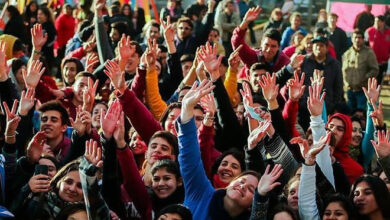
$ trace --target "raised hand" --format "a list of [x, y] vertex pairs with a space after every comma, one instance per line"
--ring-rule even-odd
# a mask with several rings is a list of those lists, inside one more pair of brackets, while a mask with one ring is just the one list
[[287, 85], [289, 89], [289, 97], [293, 102], [297, 102], [302, 96], [305, 90], [304, 81], [305, 77], [305, 73], [302, 73], [301, 78], [299, 81], [298, 71], [295, 71], [294, 74], [294, 79], [289, 80], [287, 84]]
[[304, 55], [294, 54], [291, 59], [290, 65], [292, 66], [294, 70], [296, 70], [300, 69], [301, 66], [303, 62], [305, 57]]
[[375, 126], [382, 127], [384, 127], [384, 117], [383, 112], [382, 101], [379, 101], [379, 104], [377, 108], [375, 101], [373, 100], [370, 101], [374, 109], [375, 110], [371, 112], [370, 117], [372, 117], [373, 122]]
[[9, 108], [6, 102], [3, 102], [3, 104], [6, 116], [6, 122], [7, 120], [5, 134], [6, 138], [11, 137], [15, 137], [16, 135], [16, 131], [19, 123], [21, 119], [16, 113], [17, 105], [18, 105], [18, 101], [19, 100], [15, 99], [11, 110]]
[[85, 133], [86, 128], [85, 124], [82, 123], [82, 119], [83, 114], [85, 114], [81, 107], [82, 106], [78, 106], [76, 110], [76, 117], [74, 121], [71, 117], [70, 120], [71, 124], [75, 131], [77, 132], [78, 136], [83, 136]]
[[103, 110], [102, 109], [100, 117], [101, 127], [103, 131], [103, 135], [108, 139], [110, 139], [112, 136], [115, 129], [117, 125], [117, 122], [120, 116], [121, 110], [122, 112], [121, 105], [117, 100], [113, 102], [107, 111], [107, 113]]
[[88, 80], [88, 87], [84, 90], [83, 97], [83, 110], [85, 110], [89, 112], [91, 112], [93, 108], [96, 94], [96, 91], [98, 86], [99, 80], [96, 80], [92, 87], [91, 82], [91, 80]]
[[276, 164], [273, 168], [271, 172], [269, 172], [270, 166], [271, 165], [267, 165], [266, 169], [259, 182], [258, 185], [257, 189], [259, 194], [262, 196], [266, 196], [268, 192], [269, 192], [281, 184], [280, 182], [276, 182], [276, 180], [280, 177], [283, 172], [282, 166], [280, 164]]
[[42, 174], [38, 174], [31, 177], [28, 183], [29, 186], [31, 191], [34, 193], [47, 192], [50, 190], [50, 177], [47, 175]]
[[259, 81], [260, 87], [262, 88], [262, 92], [264, 97], [267, 101], [268, 103], [275, 102], [278, 94], [279, 92], [279, 86], [280, 85], [276, 84], [276, 75], [274, 74], [273, 73], [271, 78], [271, 75], [268, 73], [266, 73], [265, 77], [263, 74], [262, 78], [263, 79]]
[[106, 0], [96, 0], [95, 3], [94, 7], [95, 9], [95, 13], [96, 13], [98, 17], [102, 17], [103, 16], [103, 12], [102, 11], [106, 3]]
[[46, 42], [48, 37], [47, 33], [44, 33], [42, 29], [42, 25], [40, 24], [36, 24], [31, 28], [30, 32], [31, 30], [32, 41], [33, 49], [40, 52], [42, 49], [42, 48]]
[[331, 134], [329, 131], [326, 136], [321, 137], [319, 141], [316, 143], [310, 148], [310, 147], [307, 140], [300, 137], [296, 137], [290, 140], [291, 145], [292, 144], [297, 144], [299, 145], [302, 156], [305, 160], [305, 164], [308, 165], [312, 165], [315, 163], [316, 155], [324, 149], [326, 145], [330, 143]]
[[189, 121], [193, 116], [193, 110], [196, 104], [199, 103], [200, 99], [211, 92], [215, 87], [216, 86], [213, 86], [211, 81], [205, 80], [204, 80], [199, 84], [201, 85], [197, 86], [197, 82], [194, 83], [192, 87], [183, 98], [182, 102], [182, 106], [181, 117], [182, 121], [185, 122]]
[[97, 55], [92, 53], [87, 55], [86, 63], [85, 67], [86, 65], [86, 71], [92, 73], [94, 70], [95, 65], [99, 63], [99, 59]]
[[27, 73], [23, 68], [22, 71], [23, 79], [24, 79], [26, 87], [27, 88], [35, 89], [39, 82], [41, 77], [43, 74], [45, 70], [45, 67], [42, 68], [43, 64], [38, 60], [33, 60], [28, 66]]
[[220, 76], [219, 71], [219, 67], [222, 59], [222, 55], [217, 58], [217, 46], [215, 43], [212, 47], [208, 41], [205, 46], [202, 46], [199, 52], [199, 56], [200, 60], [204, 62], [205, 69], [209, 72], [212, 81], [216, 81]]
[[158, 45], [156, 39], [148, 39], [148, 47], [145, 53], [146, 53], [146, 63], [148, 68], [151, 69], [155, 69], [156, 61], [158, 55], [160, 50], [159, 51]]
[[239, 51], [241, 50], [242, 46], [241, 44], [240, 46], [235, 49], [230, 55], [228, 60], [229, 66], [231, 69], [233, 71], [237, 73], [238, 72], [238, 68], [240, 64], [241, 60], [240, 56], [239, 55]]
[[389, 135], [389, 131], [380, 130], [382, 131], [378, 131], [378, 142], [376, 143], [375, 141], [371, 140], [371, 142], [374, 148], [376, 153], [379, 158], [383, 158], [389, 156], [390, 154], [390, 148]]
[[97, 142], [92, 139], [88, 140], [90, 141], [86, 141], [85, 146], [85, 152], [84, 156], [87, 161], [97, 167], [101, 167], [103, 166], [102, 155], [102, 149], [97, 146]]
[[253, 130], [250, 134], [248, 138], [248, 149], [250, 150], [254, 148], [265, 136], [268, 129], [271, 124], [271, 121], [267, 120], [268, 121], [263, 121], [259, 122], [259, 126]]
[[313, 73], [313, 77], [310, 77], [311, 83], [312, 86], [316, 84], [320, 85], [319, 90], [322, 90], [324, 82], [323, 71], [316, 69], [314, 69]]
[[252, 94], [249, 83], [245, 82], [243, 82], [243, 89], [240, 90], [240, 92], [242, 96], [244, 105], [248, 106], [253, 107], [253, 99]]
[[251, 8], [247, 11], [243, 19], [243, 22], [249, 23], [257, 19], [258, 16], [262, 10], [260, 6], [256, 6], [258, 7]]
[[174, 40], [175, 33], [175, 29], [174, 27], [172, 23], [171, 25], [171, 21], [170, 16], [167, 16], [167, 22], [164, 22], [162, 18], [160, 21], [162, 27], [164, 38], [167, 43], [175, 41]]
[[215, 101], [212, 95], [211, 94], [207, 94], [207, 95], [201, 98], [200, 103], [202, 107], [206, 112], [208, 114], [213, 117], [216, 112], [217, 111]]
[[125, 37], [127, 36], [124, 34], [123, 34], [121, 39], [118, 44], [119, 54], [119, 59], [121, 70], [124, 70], [126, 64], [131, 57], [135, 52], [136, 49], [135, 45], [131, 45], [131, 37], [129, 36]]
[[20, 103], [19, 107], [18, 112], [21, 116], [26, 116], [30, 110], [34, 107], [35, 99], [35, 90], [30, 88], [26, 90], [28, 91], [22, 91], [21, 97], [20, 99]]
[[323, 103], [326, 93], [324, 92], [321, 96], [321, 90], [322, 86], [319, 84], [317, 83], [312, 86], [309, 87], [309, 96], [307, 102], [308, 109], [312, 117], [313, 116], [318, 116], [322, 114]]
[[376, 103], [378, 100], [381, 87], [381, 85], [377, 85], [377, 81], [376, 78], [373, 77], [368, 79], [368, 88], [362, 87], [363, 90], [368, 101], [371, 101], [371, 103]]
[[115, 129], [113, 133], [113, 136], [118, 148], [122, 149], [126, 147], [125, 135], [125, 131], [124, 114], [122, 110], [120, 113], [119, 119], [117, 122]]
[[7, 60], [6, 53], [6, 43], [4, 41], [0, 41], [0, 82], [3, 82], [7, 80], [8, 79], [8, 75], [6, 61]]
[[110, 78], [111, 82], [111, 83], [114, 87], [116, 89], [122, 94], [123, 94], [126, 88], [125, 80], [124, 76], [124, 72], [120, 69], [118, 64], [115, 62], [111, 60], [108, 60], [105, 65], [106, 70], [104, 70], [104, 73]]
[[33, 137], [29, 144], [27, 148], [27, 153], [26, 155], [29, 162], [33, 164], [38, 162], [42, 154], [46, 140], [46, 136], [44, 131], [40, 131]]

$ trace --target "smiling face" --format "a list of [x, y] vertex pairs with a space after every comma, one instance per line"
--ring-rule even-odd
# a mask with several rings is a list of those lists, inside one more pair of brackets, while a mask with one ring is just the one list
[[40, 130], [45, 132], [46, 138], [49, 139], [55, 139], [62, 135], [65, 131], [67, 129], [67, 125], [66, 124], [62, 124], [61, 115], [62, 114], [58, 111], [54, 110], [48, 110], [50, 111], [46, 111], [41, 114], [41, 125]]
[[362, 129], [360, 123], [356, 121], [353, 121], [352, 124], [353, 129], [352, 130], [352, 136], [351, 145], [354, 147], [358, 147], [360, 144], [362, 140], [363, 135], [362, 134]]
[[181, 109], [179, 108], [175, 108], [170, 111], [166, 120], [164, 124], [164, 128], [167, 132], [168, 131], [174, 135], [177, 136], [177, 134], [176, 130], [174, 126], [176, 120], [180, 114], [181, 113]]
[[359, 183], [358, 183], [353, 193], [353, 202], [359, 213], [359, 214], [364, 215], [369, 215], [380, 210], [377, 204], [374, 194], [373, 190], [369, 185], [367, 182], [363, 181]]
[[261, 69], [257, 70], [251, 71], [250, 76], [250, 82], [252, 87], [254, 91], [255, 92], [261, 91], [260, 90], [261, 88], [259, 83], [262, 77], [262, 76], [266, 74], [266, 70], [264, 69]]
[[83, 193], [80, 178], [79, 172], [77, 171], [71, 171], [60, 181], [59, 190], [59, 197], [63, 200], [69, 202], [78, 202], [82, 200], [83, 200]]
[[62, 71], [63, 73], [64, 80], [67, 84], [72, 85], [74, 83], [76, 74], [77, 74], [77, 66], [75, 62], [67, 62], [64, 66]]
[[157, 196], [158, 198], [163, 199], [168, 197], [174, 193], [178, 187], [182, 185], [182, 180], [176, 178], [175, 174], [171, 173], [168, 172], [165, 168], [161, 168], [156, 171], [153, 175], [152, 182], [152, 188], [154, 192]]
[[225, 183], [230, 183], [235, 177], [239, 175], [242, 171], [239, 161], [231, 155], [228, 155], [223, 158], [223, 159], [217, 170], [217, 174], [220, 180]]
[[323, 217], [323, 220], [348, 220], [348, 214], [346, 210], [344, 209], [340, 203], [341, 202], [332, 202], [330, 203], [329, 203], [325, 210]]
[[253, 196], [258, 183], [258, 178], [250, 174], [241, 177], [231, 182], [227, 188], [226, 189], [226, 194], [227, 198], [233, 200], [236, 204], [242, 208], [246, 209], [250, 207], [252, 202]]
[[73, 97], [77, 102], [82, 103], [83, 103], [83, 94], [85, 90], [88, 86], [88, 82], [91, 84], [89, 85], [93, 85], [93, 80], [89, 77], [85, 77], [85, 76], [83, 77], [78, 77], [76, 81], [75, 82], [72, 87], [74, 92], [74, 97]]
[[97, 130], [100, 129], [101, 126], [100, 121], [100, 114], [102, 110], [107, 111], [107, 106], [103, 104], [99, 103], [97, 104], [96, 104], [92, 111], [92, 127], [96, 128]]
[[152, 165], [158, 160], [162, 157], [169, 157], [173, 160], [175, 160], [175, 155], [174, 157], [172, 147], [164, 138], [158, 137], [156, 137], [149, 142], [149, 146], [147, 151], [146, 154], [146, 159], [149, 165]]
[[275, 40], [268, 37], [265, 37], [262, 41], [261, 47], [263, 54], [264, 57], [267, 62], [271, 62], [274, 58], [278, 52], [280, 47], [279, 42]]
[[130, 143], [129, 145], [134, 155], [141, 155], [145, 153], [147, 149], [147, 147], [146, 143], [142, 140], [140, 136], [137, 132], [133, 132]]

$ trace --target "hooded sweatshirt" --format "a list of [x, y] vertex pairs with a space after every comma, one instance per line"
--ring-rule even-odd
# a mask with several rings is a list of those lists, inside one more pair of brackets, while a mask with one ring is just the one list
[[340, 119], [344, 124], [345, 125], [345, 129], [344, 134], [342, 138], [336, 146], [333, 155], [340, 163], [342, 166], [346, 175], [348, 178], [350, 183], [352, 184], [358, 177], [362, 175], [364, 171], [362, 166], [358, 163], [350, 156], [348, 152], [349, 150], [349, 145], [351, 141], [352, 135], [352, 123], [349, 117], [349, 116], [339, 113], [335, 113], [329, 118], [328, 123], [334, 118]]

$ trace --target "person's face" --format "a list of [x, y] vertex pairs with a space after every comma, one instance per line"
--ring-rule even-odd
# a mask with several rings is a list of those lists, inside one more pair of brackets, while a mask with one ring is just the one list
[[182, 63], [181, 64], [181, 65], [183, 76], [184, 77], [187, 75], [192, 66], [193, 62], [189, 61], [187, 61]]
[[77, 74], [77, 67], [76, 63], [72, 62], [68, 62], [64, 65], [63, 70], [64, 81], [68, 84], [71, 85], [74, 83], [76, 74]]
[[83, 220], [88, 219], [87, 212], [83, 210], [81, 210], [79, 211], [74, 213], [68, 216], [67, 220]]
[[281, 20], [283, 15], [281, 11], [279, 10], [277, 11], [273, 14], [272, 19], [275, 21], [280, 21]]
[[309, 146], [312, 147], [313, 143], [314, 143], [313, 138], [313, 136], [312, 135], [308, 135], [307, 139], [308, 141]]
[[362, 35], [358, 34], [353, 34], [352, 38], [353, 46], [355, 49], [359, 49], [363, 46], [364, 42], [364, 39]]
[[359, 213], [359, 214], [364, 215], [368, 215], [379, 210], [379, 208], [375, 199], [373, 189], [367, 184], [368, 183], [364, 181], [359, 183], [358, 183], [353, 193], [354, 193], [353, 198], [353, 202]]
[[327, 51], [327, 47], [326, 44], [325, 44], [321, 42], [317, 42], [313, 44], [313, 54], [317, 57], [322, 57], [326, 56]]
[[259, 83], [261, 79], [262, 75], [266, 74], [266, 70], [262, 69], [260, 70], [256, 70], [251, 72], [250, 75], [250, 81], [251, 85], [254, 90], [254, 92], [256, 92], [260, 91], [261, 88]]
[[83, 200], [83, 194], [82, 187], [80, 179], [80, 176], [78, 171], [71, 171], [62, 179], [59, 188], [59, 197], [63, 200], [67, 202], [78, 202], [82, 200]]
[[241, 104], [236, 107], [238, 108], [235, 108], [235, 112], [238, 120], [239, 120], [240, 124], [243, 125], [244, 116], [245, 108], [244, 110], [244, 105]]
[[178, 24], [177, 29], [177, 35], [180, 40], [182, 40], [188, 38], [192, 33], [192, 29], [188, 23], [186, 22], [182, 22]]
[[112, 41], [113, 42], [115, 43], [119, 41], [121, 37], [119, 31], [117, 29], [113, 28], [112, 28], [110, 33], [110, 37]]
[[50, 111], [46, 111], [41, 114], [41, 121], [40, 130], [45, 132], [46, 138], [50, 139], [54, 139], [60, 137], [64, 133], [67, 128], [67, 124], [62, 124], [61, 116], [60, 112], [59, 112], [55, 110], [48, 110]]
[[152, 188], [157, 197], [161, 199], [164, 199], [168, 197], [174, 193], [178, 187], [182, 185], [182, 182], [180, 178], [179, 181], [173, 173], [166, 172], [168, 171], [164, 168], [160, 169], [159, 169], [153, 174], [152, 183]]
[[173, 213], [166, 213], [162, 215], [157, 219], [160, 220], [183, 220], [181, 216], [179, 214]]
[[228, 14], [232, 14], [234, 10], [234, 5], [232, 3], [228, 3], [226, 6], [225, 10]]
[[182, 89], [179, 94], [179, 96], [178, 101], [181, 102], [184, 96], [188, 93], [189, 89]]
[[240, 164], [236, 158], [235, 158], [231, 155], [226, 155], [228, 156], [224, 157], [221, 163], [218, 168], [217, 172], [217, 176], [218, 174], [220, 180], [225, 183], [230, 183], [235, 177], [239, 175], [242, 171]]
[[131, 10], [129, 6], [124, 6], [123, 13], [125, 16], [129, 16], [131, 12]]
[[313, 49], [313, 45], [311, 41], [312, 39], [313, 38], [310, 37], [306, 38], [305, 49], [307, 53], [311, 53]]
[[149, 31], [148, 29], [148, 34], [149, 38], [153, 39], [157, 39], [156, 40], [160, 37], [160, 33], [158, 28], [154, 26], [150, 26]]
[[295, 176], [299, 176], [300, 178], [302, 171], [302, 167], [299, 167], [296, 172], [295, 175]]
[[280, 47], [277, 41], [272, 39], [266, 36], [262, 42], [261, 48], [263, 53], [263, 55], [266, 61], [272, 61], [277, 53]]
[[73, 87], [74, 95], [74, 99], [75, 99], [79, 102], [83, 102], [83, 94], [85, 90], [88, 86], [88, 82], [91, 84], [89, 85], [93, 85], [93, 80], [89, 77], [79, 77], [75, 82], [72, 87]]
[[345, 130], [345, 126], [342, 120], [341, 120], [337, 118], [333, 118], [328, 125], [329, 130], [334, 134], [336, 141], [335, 145], [337, 146], [342, 138], [344, 134]]
[[199, 109], [194, 109], [194, 115], [196, 127], [199, 128], [201, 125], [204, 118], [204, 113]]
[[380, 179], [382, 179], [385, 183], [390, 193], [390, 180], [389, 179], [383, 171], [382, 171], [380, 175], [379, 174]]
[[92, 111], [92, 126], [97, 129], [100, 129], [101, 126], [100, 121], [100, 114], [102, 110], [107, 111], [107, 107], [103, 104], [96, 104]]
[[22, 67], [18, 69], [15, 75], [16, 80], [19, 85], [23, 85], [25, 84], [24, 79], [22, 73], [23, 69], [26, 70], [26, 66], [22, 66]]
[[73, 11], [71, 7], [69, 5], [67, 8], [66, 6], [65, 13], [68, 15], [72, 15], [72, 11]]
[[57, 169], [55, 165], [51, 160], [43, 158], [42, 157], [39, 161], [39, 164], [42, 165], [46, 165], [48, 168], [48, 175], [50, 178], [51, 180], [54, 177], [57, 172]]
[[336, 27], [337, 21], [337, 17], [332, 16], [328, 16], [328, 24], [332, 27]]
[[218, 32], [214, 30], [210, 31], [210, 32], [208, 36], [208, 41], [211, 42], [218, 42], [219, 38]]
[[137, 132], [134, 132], [132, 135], [129, 145], [134, 155], [141, 155], [146, 153], [147, 147], [146, 143], [145, 143]]
[[38, 22], [39, 23], [41, 24], [46, 22], [48, 19], [46, 15], [41, 11], [43, 10], [38, 10], [37, 16]]
[[352, 136], [351, 145], [354, 147], [358, 147], [360, 145], [362, 138], [362, 130], [361, 126], [359, 122], [353, 121], [352, 124], [353, 129], [352, 132]]
[[329, 203], [325, 210], [323, 217], [323, 220], [348, 220], [349, 218], [347, 211], [343, 208], [339, 202], [333, 202]]
[[258, 183], [258, 179], [255, 176], [251, 175], [245, 175], [233, 181], [232, 181], [226, 189], [226, 196], [230, 199], [234, 201], [237, 205], [245, 209], [250, 207], [252, 202], [253, 196]]
[[367, 12], [371, 12], [372, 8], [372, 5], [367, 5], [369, 4], [365, 5], [366, 10]]
[[291, 25], [292, 29], [296, 30], [301, 24], [301, 18], [298, 16], [296, 16], [293, 18], [292, 19]]
[[304, 37], [303, 35], [299, 34], [297, 35], [296, 35], [294, 39], [294, 43], [295, 45], [299, 45], [300, 43]]
[[176, 6], [176, 0], [169, 0], [167, 3], [167, 8], [172, 9], [174, 9]]
[[37, 4], [34, 3], [30, 5], [30, 11], [33, 12], [37, 11], [38, 7], [37, 8]]
[[149, 164], [152, 165], [158, 160], [162, 157], [169, 157], [173, 160], [175, 160], [175, 156], [173, 154], [172, 147], [165, 139], [160, 137], [157, 137], [150, 141], [149, 146], [146, 153], [146, 159]]
[[125, 71], [129, 73], [135, 73], [140, 61], [140, 57], [139, 57], [138, 53], [133, 53], [131, 57], [128, 60], [125, 66]]
[[179, 108], [175, 108], [170, 111], [166, 120], [164, 124], [164, 128], [167, 132], [168, 131], [176, 136], [177, 136], [176, 130], [174, 126], [176, 120], [180, 114], [181, 113], [181, 109]]
[[374, 26], [378, 29], [383, 29], [385, 26], [385, 22], [380, 20], [381, 19], [375, 18], [375, 21]]
[[288, 189], [288, 195], [287, 200], [288, 206], [292, 208], [294, 210], [298, 210], [298, 199], [299, 185], [299, 181], [296, 181], [292, 183]]
[[284, 212], [280, 212], [276, 214], [275, 213], [273, 220], [293, 220], [292, 216], [288, 213], [283, 211]]

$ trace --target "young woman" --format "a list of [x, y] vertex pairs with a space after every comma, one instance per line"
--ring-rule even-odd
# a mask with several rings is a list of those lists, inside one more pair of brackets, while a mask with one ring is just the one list
[[390, 194], [387, 188], [385, 183], [378, 177], [370, 175], [364, 175], [355, 180], [351, 190], [350, 199], [353, 203], [359, 215], [359, 219], [363, 218], [373, 220], [379, 220], [390, 219], [390, 211], [389, 207], [390, 201]]
[[24, 43], [26, 43], [25, 34], [24, 30], [25, 30], [23, 21], [23, 17], [20, 14], [18, 10], [15, 6], [14, 6], [11, 5], [6, 8], [6, 12], [7, 16], [9, 19], [6, 25], [4, 30], [4, 34], [7, 34], [12, 35], [18, 38]]
[[348, 220], [355, 219], [355, 211], [352, 204], [351, 203], [346, 197], [340, 194], [334, 194], [329, 197], [326, 201], [324, 205], [325, 208], [323, 212], [323, 220]]
[[245, 158], [242, 153], [235, 150], [230, 150], [232, 151], [227, 151], [217, 158], [212, 167], [212, 172], [211, 181], [215, 189], [219, 189], [227, 187], [232, 180], [242, 173], [245, 169]]
[[294, 33], [291, 38], [290, 46], [286, 47], [283, 51], [287, 56], [291, 58], [292, 56], [295, 52], [297, 47], [298, 47], [305, 36], [304, 35], [301, 31], [298, 31]]

